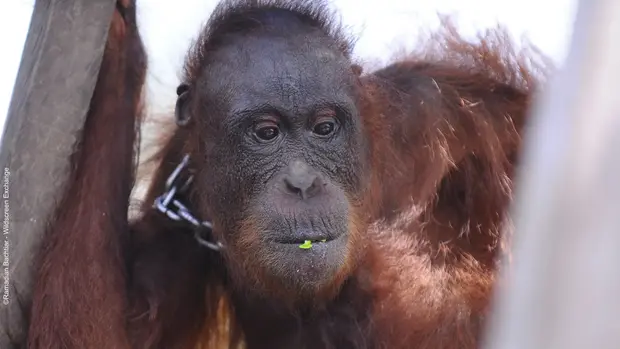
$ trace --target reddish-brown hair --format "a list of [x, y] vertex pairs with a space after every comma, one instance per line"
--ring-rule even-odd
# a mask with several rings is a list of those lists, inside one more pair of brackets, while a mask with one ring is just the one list
[[[477, 348], [497, 270], [497, 258], [506, 244], [502, 228], [510, 221], [506, 213], [512, 197], [514, 173], [531, 98], [550, 64], [535, 50], [516, 51], [504, 30], [489, 30], [475, 42], [466, 42], [447, 21], [439, 32], [424, 40], [421, 49], [382, 69], [360, 77], [364, 131], [370, 145], [371, 185], [359, 211], [350, 218], [358, 233], [361, 264], [352, 273], [334, 300], [316, 308], [316, 316], [288, 335], [313, 348], [357, 347], [418, 348]], [[146, 58], [135, 23], [135, 7], [122, 1], [114, 14], [101, 70], [84, 130], [73, 159], [72, 182], [51, 221], [39, 256], [28, 340], [30, 348], [205, 348], [225, 344], [234, 347], [248, 338], [243, 328], [259, 332], [262, 327], [286, 325], [284, 320], [267, 311], [251, 322], [246, 314], [239, 314], [240, 302], [231, 298], [226, 280], [226, 267], [217, 253], [202, 249], [185, 230], [151, 209], [152, 200], [163, 191], [165, 181], [184, 153], [196, 149], [185, 128], [170, 131], [153, 160], [156, 169], [139, 215], [130, 227], [127, 217], [129, 198], [134, 179], [136, 132], [140, 125]], [[188, 57], [185, 73], [187, 83], [196, 80], [214, 34], [225, 29], [224, 11], [238, 2], [226, 2], [214, 15], [220, 25], [204, 32]], [[304, 0], [299, 7], [285, 7], [311, 15], [312, 23], [332, 34], [348, 53], [350, 43], [320, 6]], [[241, 10], [262, 4], [294, 4], [286, 1], [244, 1]], [[290, 312], [283, 319], [300, 317], [299, 313]], [[262, 347], [266, 342], [251, 342], [252, 347]]]

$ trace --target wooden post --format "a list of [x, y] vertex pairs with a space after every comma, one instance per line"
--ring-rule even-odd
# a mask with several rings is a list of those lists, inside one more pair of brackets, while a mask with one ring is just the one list
[[0, 155], [3, 174], [3, 196], [1, 204], [3, 216], [2, 252], [0, 308], [0, 348], [25, 348], [26, 322], [31, 298], [33, 264], [45, 227], [46, 222], [66, 184], [69, 167], [69, 158], [81, 133], [95, 85], [116, 0], [38, 0], [35, 5], [7, 117]]
[[582, 0], [579, 4], [571, 48], [563, 69], [555, 77], [536, 109], [533, 122], [526, 136], [525, 162], [519, 172], [515, 212], [515, 244], [513, 250], [513, 264], [506, 275], [508, 283], [500, 288], [495, 310], [491, 317], [486, 349], [620, 349], [620, 98], [617, 86], [620, 79], [620, 6], [616, 0]]

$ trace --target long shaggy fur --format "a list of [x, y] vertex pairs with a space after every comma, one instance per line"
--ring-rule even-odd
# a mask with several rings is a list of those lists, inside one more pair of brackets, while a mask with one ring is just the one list
[[[265, 348], [281, 340], [297, 348], [477, 348], [495, 279], [498, 256], [504, 252], [508, 236], [502, 234], [510, 220], [506, 213], [512, 196], [514, 169], [518, 162], [521, 136], [532, 97], [550, 67], [547, 59], [529, 47], [519, 52], [501, 28], [490, 30], [469, 43], [446, 20], [440, 30], [421, 42], [418, 49], [390, 65], [361, 77], [363, 122], [371, 147], [372, 185], [364, 203], [369, 227], [364, 226], [363, 262], [332, 301], [319, 306], [309, 315], [305, 310], [291, 311], [275, 303], [253, 304], [251, 298], [233, 298], [229, 292], [226, 266], [219, 255], [198, 246], [184, 226], [177, 226], [151, 209], [152, 200], [163, 191], [164, 183], [184, 153], [198, 147], [184, 128], [166, 131], [162, 147], [151, 161], [156, 169], [136, 222], [128, 225], [127, 210], [134, 169], [135, 128], [139, 125], [145, 57], [135, 25], [134, 8], [121, 2], [112, 23], [101, 72], [83, 135], [74, 158], [73, 182], [52, 221], [40, 257], [29, 331], [29, 348], [234, 348], [245, 343], [250, 348]], [[296, 11], [306, 24], [327, 36], [348, 56], [354, 43], [322, 1], [239, 0], [220, 3], [187, 55], [183, 81], [195, 85], [211, 53], [233, 32], [260, 30], [264, 20], [255, 9], [267, 5]], [[287, 335], [285, 339], [273, 338], [274, 328]]]
[[112, 19], [100, 72], [81, 139], [72, 158], [71, 184], [58, 206], [56, 213], [52, 218], [38, 257], [27, 348], [130, 348], [126, 333], [127, 285], [127, 251], [130, 241], [127, 216], [128, 200], [133, 182], [135, 159], [134, 148], [141, 119], [142, 93], [146, 69], [146, 57], [136, 26], [135, 9], [132, 5], [119, 3]]

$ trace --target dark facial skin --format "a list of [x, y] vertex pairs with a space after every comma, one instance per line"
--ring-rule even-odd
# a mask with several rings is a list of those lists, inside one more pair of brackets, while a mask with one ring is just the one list
[[[241, 284], [254, 286], [252, 291], [279, 288], [299, 296], [314, 294], [331, 285], [355, 264], [355, 258], [350, 252], [355, 239], [356, 210], [365, 184], [366, 151], [357, 104], [356, 87], [357, 79], [346, 57], [330, 47], [327, 39], [302, 33], [298, 35], [256, 34], [236, 37], [214, 53], [192, 100], [191, 112], [196, 120], [202, 155], [210, 160], [199, 173], [197, 185], [202, 194], [200, 207], [213, 219], [216, 235], [228, 246], [224, 253], [231, 276]], [[306, 240], [312, 241], [312, 247], [306, 250], [299, 247]]]

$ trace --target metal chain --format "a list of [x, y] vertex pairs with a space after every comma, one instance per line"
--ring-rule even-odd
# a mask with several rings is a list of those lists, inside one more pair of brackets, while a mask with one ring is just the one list
[[212, 242], [201, 235], [201, 231], [210, 236], [212, 233], [212, 226], [211, 222], [198, 220], [191, 212], [191, 210], [180, 201], [176, 196], [185, 192], [193, 180], [193, 175], [189, 175], [187, 179], [179, 186], [181, 172], [186, 169], [189, 162], [189, 155], [185, 155], [183, 159], [168, 178], [165, 185], [165, 190], [163, 194], [155, 199], [154, 204], [155, 208], [166, 215], [171, 219], [175, 221], [186, 221], [194, 227], [194, 238], [202, 245], [215, 251], [220, 251], [224, 246], [219, 242]]

